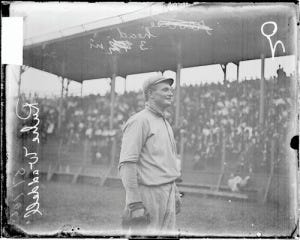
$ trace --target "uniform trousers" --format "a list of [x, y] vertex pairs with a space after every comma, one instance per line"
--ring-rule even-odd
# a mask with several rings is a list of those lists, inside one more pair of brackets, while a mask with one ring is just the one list
[[139, 185], [139, 188], [142, 200], [143, 203], [150, 215], [150, 224], [146, 230], [146, 233], [171, 233], [175, 231], [176, 223], [175, 195], [175, 183], [174, 182], [161, 185], [157, 186], [153, 186]]

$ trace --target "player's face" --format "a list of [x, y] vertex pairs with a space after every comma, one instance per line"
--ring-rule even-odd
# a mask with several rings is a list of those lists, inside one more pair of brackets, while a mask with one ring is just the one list
[[151, 97], [154, 103], [159, 107], [163, 109], [167, 108], [168, 107], [172, 104], [173, 96], [173, 90], [169, 83], [165, 82], [162, 82], [155, 85], [151, 95]]

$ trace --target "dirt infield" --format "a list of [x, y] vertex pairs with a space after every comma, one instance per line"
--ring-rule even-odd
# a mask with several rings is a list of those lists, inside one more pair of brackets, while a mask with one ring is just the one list
[[[80, 184], [73, 184], [69, 183], [53, 181], [49, 182], [40, 183], [40, 205], [43, 215], [37, 219], [33, 219], [22, 226], [28, 233], [52, 234], [66, 228], [72, 228], [76, 231], [85, 233], [100, 234], [115, 234], [120, 227], [120, 218], [123, 209], [124, 195], [123, 189], [118, 187], [101, 187], [96, 185]], [[178, 216], [177, 221], [177, 227], [183, 235], [195, 234], [203, 236], [205, 235], [240, 236], [257, 236], [257, 234], [262, 234], [262, 236], [285, 236], [290, 235], [294, 227], [292, 219], [286, 216], [278, 206], [269, 204], [263, 205], [259, 203], [235, 201], [212, 198], [203, 198], [185, 195], [184, 197], [182, 211]]]

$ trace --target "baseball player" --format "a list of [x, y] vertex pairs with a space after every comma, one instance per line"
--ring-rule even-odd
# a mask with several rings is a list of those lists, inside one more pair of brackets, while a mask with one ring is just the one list
[[130, 229], [134, 231], [140, 230], [140, 233], [144, 234], [172, 232], [175, 230], [175, 224], [176, 214], [180, 212], [181, 201], [179, 192], [174, 181], [180, 177], [180, 166], [177, 155], [176, 146], [172, 129], [165, 117], [164, 110], [171, 105], [173, 99], [172, 86], [174, 80], [170, 78], [165, 78], [161, 75], [156, 75], [144, 81], [143, 90], [146, 102], [145, 109], [135, 114], [128, 120], [123, 129], [123, 136], [120, 156], [119, 171], [126, 194], [125, 210], [123, 216], [122, 222], [125, 229]]

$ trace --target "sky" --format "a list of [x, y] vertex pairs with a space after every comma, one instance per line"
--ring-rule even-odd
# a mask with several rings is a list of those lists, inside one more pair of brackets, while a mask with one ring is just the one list
[[[51, 37], [53, 32], [74, 27], [78, 30], [82, 25], [99, 20], [145, 9], [154, 3], [133, 3], [129, 4], [113, 2], [115, 3], [53, 3], [55, 2], [45, 3], [16, 2], [11, 5], [11, 16], [20, 16], [24, 17], [24, 39], [28, 39], [32, 38], [37, 39], [41, 36]], [[22, 75], [21, 91], [27, 94], [36, 92], [41, 96], [45, 96], [60, 95], [61, 87], [61, 79], [54, 75], [32, 68], [28, 68]], [[181, 69], [181, 84], [193, 84], [217, 82], [223, 81], [224, 76], [222, 71], [220, 65], [205, 66]], [[82, 85], [72, 81], [69, 86], [69, 95], [80, 95], [82, 90], [83, 95], [94, 94], [104, 94], [110, 90], [110, 78], [85, 81]], [[266, 59], [265, 70], [265, 76], [267, 79], [276, 75], [276, 71], [280, 63], [288, 75], [295, 73], [295, 56], [288, 56], [271, 59]], [[261, 73], [260, 60], [240, 62], [240, 80], [255, 78], [260, 78]], [[154, 73], [145, 73], [143, 74], [129, 75], [126, 79], [126, 87], [127, 91], [136, 91], [140, 90], [144, 80]], [[237, 73], [237, 69], [236, 65], [229, 63], [227, 67], [227, 79], [230, 81], [236, 80]], [[122, 94], [125, 89], [125, 79], [117, 76], [116, 83], [116, 92]], [[168, 77], [175, 77], [176, 73], [169, 71], [162, 73]], [[162, 9], [162, 4], [153, 4], [158, 9]]]

